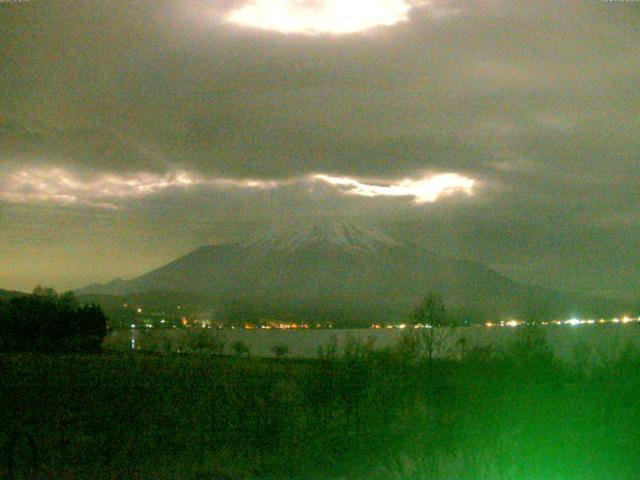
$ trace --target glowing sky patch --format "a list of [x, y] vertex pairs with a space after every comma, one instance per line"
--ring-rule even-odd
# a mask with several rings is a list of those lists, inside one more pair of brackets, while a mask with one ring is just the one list
[[223, 188], [244, 188], [257, 189], [272, 188], [276, 186], [275, 182], [247, 179], [233, 179], [225, 178], [207, 179], [188, 172], [180, 171], [163, 174], [141, 173], [126, 175], [104, 174], [88, 180], [61, 168], [31, 168], [8, 174], [0, 179], [0, 199], [14, 203], [28, 203], [41, 202], [68, 205], [90, 206], [102, 208], [117, 209], [118, 205], [114, 201], [120, 199], [139, 198], [155, 194], [171, 188], [186, 188], [198, 185], [207, 185]]
[[313, 175], [314, 179], [325, 182], [338, 187], [350, 194], [368, 197], [388, 196], [393, 197], [412, 197], [416, 204], [435, 202], [442, 197], [456, 193], [473, 194], [473, 188], [476, 182], [472, 179], [453, 173], [435, 175], [417, 180], [405, 179], [397, 183], [379, 185], [363, 183], [355, 179], [344, 177], [336, 177], [325, 175]]
[[407, 20], [409, 11], [416, 4], [403, 0], [254, 0], [232, 11], [226, 18], [229, 22], [244, 26], [286, 33], [315, 34], [347, 34], [365, 31], [378, 26], [390, 26]]
[[265, 180], [241, 178], [208, 177], [185, 171], [178, 171], [161, 174], [154, 173], [104, 174], [89, 178], [83, 177], [63, 168], [31, 168], [12, 172], [0, 177], [0, 199], [12, 203], [43, 203], [84, 206], [112, 209], [117, 209], [123, 201], [137, 199], [157, 194], [170, 189], [186, 189], [197, 186], [220, 190], [231, 189], [264, 190], [323, 182], [336, 188], [339, 192], [366, 197], [410, 197], [417, 204], [433, 202], [444, 196], [460, 192], [471, 195], [475, 184], [474, 180], [454, 173], [440, 174], [416, 180], [406, 179], [395, 183], [373, 184], [364, 183], [356, 179], [319, 174], [278, 180]]

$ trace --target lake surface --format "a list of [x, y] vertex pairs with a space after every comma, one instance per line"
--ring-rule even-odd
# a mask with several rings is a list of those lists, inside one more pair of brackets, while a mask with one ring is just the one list
[[[253, 330], [231, 329], [141, 330], [123, 330], [111, 332], [105, 341], [105, 348], [122, 351], [205, 352], [212, 351], [223, 346], [222, 353], [233, 354], [233, 342], [241, 341], [248, 346], [251, 356], [268, 357], [274, 356], [273, 347], [278, 344], [287, 348], [289, 357], [312, 358], [317, 356], [319, 347], [335, 344], [339, 354], [349, 341], [373, 342], [374, 348], [392, 347], [411, 330], [393, 329], [277, 330], [257, 329]], [[549, 344], [556, 355], [565, 360], [573, 360], [576, 346], [587, 347], [594, 359], [602, 359], [617, 355], [630, 343], [640, 349], [640, 324], [633, 324], [564, 326], [550, 325], [543, 327]], [[520, 328], [471, 326], [460, 328], [439, 328], [436, 354], [440, 356], [458, 356], [462, 349], [461, 338], [467, 347], [492, 345], [497, 350], [508, 348]]]

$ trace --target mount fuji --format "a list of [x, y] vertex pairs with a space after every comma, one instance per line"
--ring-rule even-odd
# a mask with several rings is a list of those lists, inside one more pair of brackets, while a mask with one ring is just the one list
[[127, 295], [149, 292], [188, 292], [209, 297], [223, 317], [267, 318], [282, 317], [302, 319], [313, 322], [328, 321], [345, 325], [363, 325], [378, 321], [402, 321], [425, 294], [432, 291], [440, 292], [457, 317], [469, 321], [506, 318], [567, 318], [575, 314], [591, 315], [618, 314], [619, 302], [554, 291], [518, 283], [477, 262], [447, 258], [430, 252], [416, 244], [396, 239], [378, 230], [347, 223], [312, 223], [304, 226], [283, 227], [260, 233], [241, 241], [217, 245], [204, 246], [159, 268], [127, 281], [119, 280], [103, 285], [92, 285], [79, 290], [78, 294]]

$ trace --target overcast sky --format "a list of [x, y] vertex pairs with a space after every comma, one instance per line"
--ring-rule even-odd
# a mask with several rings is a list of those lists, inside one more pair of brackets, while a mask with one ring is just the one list
[[413, 238], [435, 252], [482, 261], [514, 279], [559, 288], [640, 296], [640, 1], [432, 0], [297, 0], [55, 1], [31, 0], [0, 5], [0, 288], [31, 289], [39, 282], [63, 289], [140, 274], [204, 244], [239, 239], [262, 227], [295, 219], [333, 217], [375, 224], [396, 236]]

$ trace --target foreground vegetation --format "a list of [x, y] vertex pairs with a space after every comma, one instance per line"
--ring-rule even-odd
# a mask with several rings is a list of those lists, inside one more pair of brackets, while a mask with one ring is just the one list
[[3, 475], [16, 478], [97, 479], [370, 479], [374, 480], [469, 479], [599, 479], [636, 479], [640, 466], [640, 353], [628, 349], [617, 357], [592, 363], [587, 347], [576, 349], [576, 363], [561, 364], [550, 352], [539, 329], [523, 328], [516, 342], [506, 352], [494, 352], [489, 349], [461, 351], [457, 359], [429, 359], [429, 337], [415, 333], [394, 350], [374, 351], [369, 344], [353, 342], [339, 358], [328, 349], [316, 360], [232, 358], [203, 354], [6, 354], [0, 357], [0, 440], [4, 453]]

